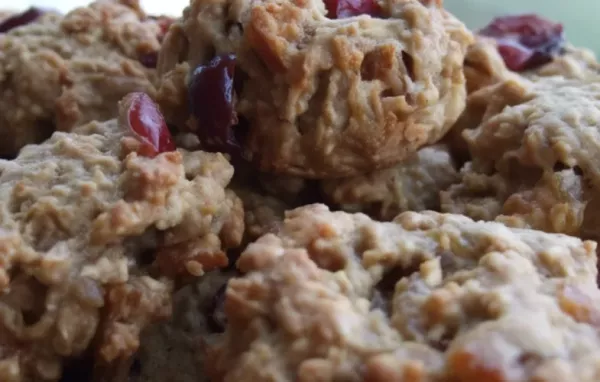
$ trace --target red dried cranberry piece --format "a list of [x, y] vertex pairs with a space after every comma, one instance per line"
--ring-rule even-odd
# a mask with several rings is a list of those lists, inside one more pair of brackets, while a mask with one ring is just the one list
[[188, 87], [190, 108], [198, 123], [198, 135], [205, 150], [224, 152], [236, 155], [240, 152], [241, 145], [238, 124], [238, 117], [235, 111], [235, 73], [236, 57], [231, 53], [214, 57], [207, 65], [200, 65], [194, 70]]
[[563, 25], [543, 18], [534, 14], [517, 15], [500, 17], [495, 19], [478, 33], [481, 35], [493, 38], [497, 41], [499, 52], [502, 56], [508, 68], [514, 71], [522, 71], [532, 69], [544, 65], [563, 52], [565, 42]]
[[5, 33], [13, 29], [21, 26], [26, 25], [34, 21], [41, 16], [46, 13], [46, 10], [34, 7], [32, 7], [19, 14], [14, 15], [6, 19], [0, 23], [0, 33]]
[[325, 0], [325, 5], [328, 12], [327, 16], [332, 19], [339, 19], [351, 17], [366, 14], [375, 17], [379, 17], [381, 13], [381, 9], [375, 0]]
[[129, 127], [134, 136], [142, 142], [145, 146], [144, 155], [152, 157], [163, 152], [174, 151], [176, 148], [164, 119], [157, 106], [147, 94], [140, 92], [130, 93], [125, 99], [127, 107], [127, 116]]
[[150, 53], [146, 53], [139, 56], [139, 60], [141, 64], [145, 66], [147, 68], [153, 69], [157, 67], [158, 59], [158, 52], [148, 52]]

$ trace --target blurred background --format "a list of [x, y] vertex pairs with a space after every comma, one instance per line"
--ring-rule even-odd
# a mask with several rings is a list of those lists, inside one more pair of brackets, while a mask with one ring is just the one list
[[[471, 28], [479, 28], [486, 24], [495, 16], [512, 13], [535, 12], [554, 20], [562, 22], [565, 26], [567, 37], [573, 44], [587, 47], [594, 50], [596, 54], [600, 54], [600, 38], [596, 37], [595, 33], [600, 32], [600, 28], [597, 21], [597, 17], [600, 13], [600, 0], [570, 0], [570, 4], [565, 0], [445, 0], [446, 7], [462, 20]], [[25, 8], [33, 4], [49, 7], [53, 7], [65, 11], [79, 5], [86, 4], [88, 0], [0, 0], [0, 8]], [[190, 0], [141, 0], [145, 8], [149, 13], [179, 15], [182, 9], [188, 4]]]

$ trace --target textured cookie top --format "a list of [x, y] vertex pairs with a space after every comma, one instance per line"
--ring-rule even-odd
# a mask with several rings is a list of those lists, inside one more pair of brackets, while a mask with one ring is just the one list
[[[217, 0], [195, 0], [185, 12], [182, 20], [170, 29], [159, 57], [159, 71], [163, 76], [159, 99], [169, 121], [197, 132], [207, 144], [215, 144], [217, 150], [230, 150], [233, 144], [261, 170], [319, 178], [341, 177], [371, 171], [397, 163], [424, 145], [437, 141], [456, 119], [464, 107], [465, 90], [462, 69], [465, 51], [472, 37], [463, 24], [447, 13], [438, 2], [421, 2], [414, 0], [387, 0], [379, 2], [381, 18], [364, 15], [340, 19], [326, 18], [323, 3], [318, 0], [276, 1]], [[223, 90], [209, 87], [200, 67], [213, 66], [225, 54], [235, 55], [236, 95], [231, 97], [238, 124], [216, 124], [213, 112], [207, 102], [221, 94]], [[190, 106], [194, 115], [188, 120]]]
[[67, 131], [78, 125], [94, 120], [109, 120], [116, 115], [118, 101], [129, 92], [136, 91], [154, 92], [155, 70], [156, 58], [164, 32], [165, 20], [149, 18], [140, 9], [135, 1], [100, 0], [86, 7], [77, 8], [63, 16], [53, 12], [43, 14], [29, 23], [0, 34], [0, 156], [14, 156], [24, 144], [37, 143], [48, 137], [55, 129]]
[[169, 315], [170, 289], [167, 279], [202, 275], [204, 271], [227, 265], [224, 249], [239, 245], [243, 229], [243, 212], [240, 201], [226, 187], [234, 171], [223, 155], [181, 150], [164, 152], [152, 157], [146, 156], [139, 141], [128, 126], [125, 100], [119, 121], [95, 122], [82, 126], [72, 133], [56, 132], [43, 144], [26, 146], [14, 161], [0, 161], [0, 304], [4, 319], [0, 327], [0, 379], [13, 381], [54, 380], [60, 378], [61, 357], [81, 355], [90, 345], [94, 337], [98, 360], [104, 362], [125, 358], [137, 349], [139, 331], [150, 322]]
[[489, 105], [491, 112], [487, 112], [482, 124], [478, 128], [464, 132], [473, 160], [462, 171], [463, 179], [461, 184], [450, 189], [444, 196], [443, 206], [445, 211], [463, 213], [478, 219], [493, 219], [501, 215], [500, 219], [508, 224], [576, 235], [589, 239], [600, 239], [595, 216], [598, 204], [597, 191], [600, 186], [599, 170], [596, 158], [600, 155], [600, 83], [594, 81], [556, 77], [536, 78], [534, 82], [512, 80], [497, 86], [513, 89], [511, 105], [506, 105], [506, 99], [497, 96]]
[[498, 223], [475, 222], [464, 216], [407, 212], [388, 223], [375, 222], [364, 215], [329, 211], [324, 205], [310, 205], [289, 212], [279, 235], [268, 234], [249, 246], [239, 259], [237, 266], [248, 275], [230, 280], [224, 308], [229, 322], [223, 340], [219, 342], [207, 363], [214, 381], [247, 381], [270, 380], [293, 381], [388, 381], [409, 379], [416, 381], [548, 381], [571, 380], [591, 381], [600, 374], [598, 366], [600, 338], [596, 305], [600, 298], [596, 283], [596, 244], [567, 236], [510, 228]]

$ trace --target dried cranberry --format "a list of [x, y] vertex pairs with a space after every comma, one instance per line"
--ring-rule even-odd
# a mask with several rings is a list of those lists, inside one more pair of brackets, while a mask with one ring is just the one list
[[204, 148], [208, 150], [225, 152], [232, 154], [238, 154], [241, 146], [239, 132], [243, 129], [234, 128], [238, 123], [238, 118], [235, 109], [235, 94], [236, 84], [234, 79], [236, 59], [235, 55], [227, 54], [214, 57], [207, 65], [200, 65], [194, 70], [188, 88], [189, 94], [190, 108], [198, 123], [198, 134]]
[[124, 101], [127, 106], [126, 111], [130, 130], [145, 146], [144, 154], [151, 157], [163, 152], [174, 151], [176, 148], [164, 119], [157, 106], [147, 94], [139, 92], [131, 93], [126, 97]]
[[14, 15], [6, 19], [0, 23], [0, 33], [5, 33], [13, 29], [21, 26], [26, 25], [34, 21], [41, 16], [47, 12], [41, 8], [31, 7], [23, 12], [19, 14]]
[[139, 56], [139, 60], [141, 64], [145, 66], [147, 68], [153, 69], [157, 67], [158, 59], [158, 52], [148, 52], [150, 53], [146, 53]]
[[502, 56], [508, 68], [514, 71], [521, 71], [536, 68], [549, 62], [563, 52], [565, 42], [563, 24], [553, 22], [533, 14], [523, 14], [525, 15], [507, 16], [497, 18], [479, 32], [480, 35], [494, 38], [497, 42], [499, 52]]
[[375, 0], [325, 0], [326, 8], [328, 12], [327, 17], [334, 19], [339, 19], [351, 17], [365, 14], [377, 17], [381, 15], [381, 9]]

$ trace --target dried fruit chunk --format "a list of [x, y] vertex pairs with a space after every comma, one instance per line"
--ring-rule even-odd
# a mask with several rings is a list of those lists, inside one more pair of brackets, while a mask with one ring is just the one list
[[45, 13], [47, 12], [41, 8], [31, 7], [23, 12], [19, 14], [14, 15], [4, 20], [0, 25], [0, 33], [5, 33], [13, 29], [30, 23], [34, 21]]
[[138, 140], [144, 144], [143, 155], [152, 157], [160, 153], [170, 151], [174, 151], [176, 148], [170, 133], [162, 115], [157, 106], [147, 94], [140, 92], [137, 92], [128, 94], [122, 102], [126, 105], [127, 121], [131, 131]]
[[533, 14], [524, 14], [497, 18], [477, 33], [481, 35], [493, 38], [497, 41], [499, 52], [502, 56], [508, 68], [514, 71], [522, 71], [535, 68], [547, 63], [562, 52], [565, 42], [562, 24], [553, 22]]
[[377, 17], [380, 13], [381, 9], [375, 0], [326, 0], [325, 3], [328, 13], [327, 15], [329, 18], [338, 19], [351, 17], [365, 14]]
[[190, 108], [197, 120], [198, 126], [198, 134], [205, 149], [233, 153], [240, 152], [240, 143], [234, 132], [233, 127], [239, 122], [234, 108], [235, 98], [234, 80], [236, 59], [234, 54], [227, 54], [214, 57], [207, 65], [200, 65], [194, 71], [188, 88], [189, 92]]
[[148, 68], [152, 69], [156, 68], [158, 61], [158, 52], [151, 52], [140, 55], [139, 60], [141, 64]]

